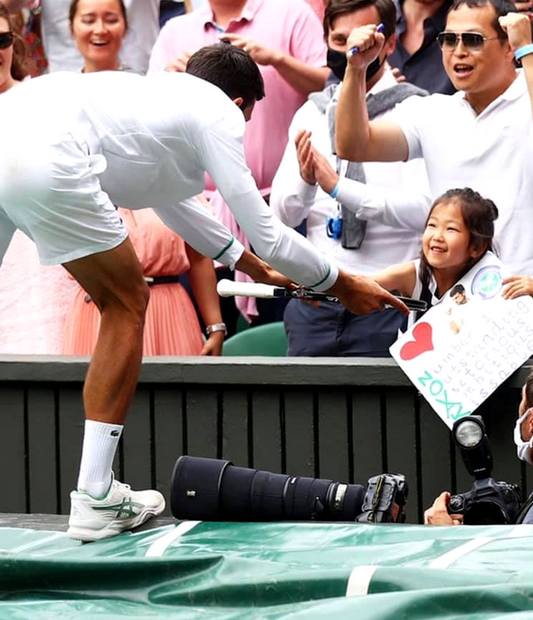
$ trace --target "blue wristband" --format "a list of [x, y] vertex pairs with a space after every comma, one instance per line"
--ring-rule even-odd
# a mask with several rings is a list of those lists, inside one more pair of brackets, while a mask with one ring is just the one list
[[533, 44], [528, 44], [519, 48], [514, 52], [514, 56], [517, 61], [521, 60], [524, 56], [528, 55], [533, 54]]
[[336, 199], [339, 193], [339, 182], [337, 182], [337, 183], [330, 193], [328, 194], [334, 199]]

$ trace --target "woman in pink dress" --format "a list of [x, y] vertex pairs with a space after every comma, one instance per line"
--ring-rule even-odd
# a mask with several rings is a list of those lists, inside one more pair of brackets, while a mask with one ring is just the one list
[[[224, 335], [223, 331], [211, 333], [205, 344], [194, 307], [186, 291], [178, 281], [178, 276], [188, 272], [191, 286], [206, 325], [222, 323], [216, 290], [216, 282], [212, 261], [198, 254], [164, 225], [151, 209], [133, 211], [118, 209], [127, 228], [151, 291], [144, 334], [144, 355], [215, 355], [220, 353]], [[99, 310], [79, 286], [66, 324], [64, 350], [65, 354], [86, 355], [92, 354], [97, 338], [100, 318]]]
[[[167, 228], [151, 209], [131, 211], [119, 209], [151, 290], [144, 333], [144, 355], [220, 355], [225, 334], [216, 287], [216, 280], [212, 261], [196, 252], [171, 230]], [[89, 72], [110, 69], [121, 70], [119, 55], [122, 40], [128, 30], [123, 0], [72, 0], [70, 12], [70, 23], [74, 40], [85, 61], [83, 72]], [[91, 355], [97, 340], [100, 317], [99, 310], [79, 285], [65, 328], [64, 354]], [[188, 273], [190, 284], [201, 315], [208, 332], [208, 339], [204, 340], [196, 312], [189, 296], [178, 280], [183, 273]]]
[[[17, 354], [59, 354], [62, 348], [63, 328], [65, 315], [73, 285], [65, 270], [59, 266], [40, 266], [35, 244], [23, 233], [17, 230], [2, 261], [0, 272], [0, 353]], [[0, 96], [12, 87], [16, 87], [27, 75], [25, 63], [25, 49], [23, 40], [15, 30], [12, 16], [0, 3]]]

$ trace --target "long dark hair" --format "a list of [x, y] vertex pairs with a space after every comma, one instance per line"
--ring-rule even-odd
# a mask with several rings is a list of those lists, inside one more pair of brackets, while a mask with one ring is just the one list
[[[498, 209], [493, 201], [483, 197], [477, 192], [469, 188], [450, 189], [436, 199], [432, 205], [426, 220], [425, 228], [434, 209], [442, 203], [454, 201], [459, 205], [462, 217], [470, 236], [469, 245], [482, 250], [478, 259], [471, 259], [460, 274], [459, 279], [488, 251], [493, 251], [494, 223], [498, 216]], [[429, 285], [431, 273], [431, 268], [422, 250], [420, 256], [420, 266], [419, 277], [423, 288]]]
[[13, 54], [11, 68], [11, 75], [13, 79], [19, 81], [24, 79], [28, 74], [26, 67], [27, 52], [26, 45], [23, 39], [15, 29], [14, 23], [12, 17], [7, 9], [0, 3], [0, 18], [8, 22], [9, 30], [14, 33]]

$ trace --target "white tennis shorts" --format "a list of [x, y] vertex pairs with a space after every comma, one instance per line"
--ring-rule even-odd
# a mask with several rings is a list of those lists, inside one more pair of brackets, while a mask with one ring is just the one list
[[101, 156], [91, 156], [86, 145], [69, 134], [51, 144], [29, 138], [25, 140], [10, 141], [8, 147], [0, 149], [0, 263], [15, 229], [19, 228], [36, 242], [41, 264], [60, 264], [114, 248], [125, 240], [127, 233], [108, 195], [102, 190], [97, 174], [105, 169], [105, 159]]

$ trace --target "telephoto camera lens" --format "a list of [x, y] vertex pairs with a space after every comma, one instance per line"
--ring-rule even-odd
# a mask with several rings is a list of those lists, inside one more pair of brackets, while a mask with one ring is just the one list
[[360, 513], [366, 487], [356, 484], [344, 484], [328, 480], [293, 476], [234, 466], [229, 461], [197, 457], [181, 456], [176, 462], [171, 481], [171, 510], [175, 518], [192, 520], [245, 521], [297, 520], [354, 521]]

